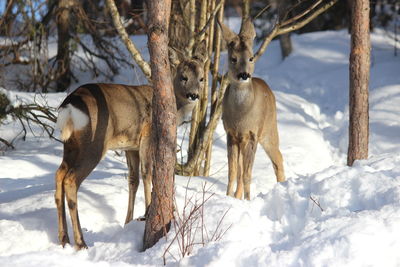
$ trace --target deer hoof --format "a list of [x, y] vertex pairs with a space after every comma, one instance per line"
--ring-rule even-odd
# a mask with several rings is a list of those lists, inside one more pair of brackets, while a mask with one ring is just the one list
[[60, 243], [64, 249], [65, 245], [70, 243], [68, 235], [64, 234], [63, 235], [59, 237]]
[[77, 250], [88, 249], [88, 246], [84, 243], [86, 242], [81, 242], [83, 243], [75, 244], [76, 251]]

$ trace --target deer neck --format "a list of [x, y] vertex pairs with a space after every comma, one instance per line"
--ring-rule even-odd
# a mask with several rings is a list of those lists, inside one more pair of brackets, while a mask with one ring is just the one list
[[252, 107], [254, 102], [255, 97], [253, 87], [252, 79], [250, 78], [248, 82], [243, 82], [231, 81], [229, 87], [228, 104], [236, 108], [244, 109]]

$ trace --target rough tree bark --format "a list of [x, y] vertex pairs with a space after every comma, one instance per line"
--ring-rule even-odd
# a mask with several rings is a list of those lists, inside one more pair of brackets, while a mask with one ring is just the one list
[[59, 74], [59, 77], [57, 81], [57, 86], [56, 91], [59, 92], [65, 91], [69, 86], [71, 81], [70, 56], [70, 49], [69, 44], [71, 37], [69, 30], [70, 30], [71, 9], [73, 6], [75, 0], [60, 0], [58, 4], [57, 15], [56, 19], [57, 25], [58, 44], [57, 49], [57, 54], [56, 58], [57, 62], [57, 74]]
[[170, 14], [171, 0], [162, 1], [154, 0], [147, 1], [149, 15], [148, 42], [151, 63], [152, 77], [152, 85], [154, 89], [152, 104], [152, 111], [151, 156], [153, 160], [152, 175], [153, 189], [151, 203], [146, 217], [146, 221], [144, 237], [144, 249], [150, 248], [169, 231], [173, 215], [173, 201], [174, 169], [176, 158], [176, 106], [171, 77], [168, 56], [168, 26]]
[[370, 62], [370, 45], [369, 22], [369, 0], [353, 0], [351, 7], [351, 42], [350, 65], [349, 122], [349, 140], [347, 164], [351, 167], [356, 159], [366, 159], [368, 155], [369, 121], [369, 110], [368, 93]]

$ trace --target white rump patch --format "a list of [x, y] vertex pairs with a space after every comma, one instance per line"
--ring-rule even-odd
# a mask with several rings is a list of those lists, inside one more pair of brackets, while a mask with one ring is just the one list
[[66, 105], [68, 106], [59, 109], [59, 112], [57, 120], [57, 127], [62, 130], [63, 130], [69, 119], [71, 119], [73, 125], [73, 129], [75, 130], [79, 130], [87, 125], [89, 121], [89, 117], [84, 113], [70, 104]]

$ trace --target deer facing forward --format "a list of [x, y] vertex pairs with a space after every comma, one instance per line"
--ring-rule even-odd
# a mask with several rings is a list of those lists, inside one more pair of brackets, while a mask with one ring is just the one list
[[[228, 59], [229, 63], [228, 72], [229, 85], [225, 93], [223, 101], [223, 109], [222, 118], [227, 137], [229, 179], [227, 190], [227, 195], [242, 199], [244, 190], [244, 198], [250, 200], [250, 186], [254, 159], [258, 142], [260, 143], [272, 162], [277, 181], [281, 182], [285, 181], [282, 156], [279, 147], [279, 139], [277, 126], [275, 97], [266, 82], [259, 78], [252, 77], [254, 70], [253, 42], [256, 35], [253, 24], [249, 18], [243, 22], [239, 35], [233, 32], [228, 27], [221, 23], [222, 34], [228, 49]], [[237, 184], [235, 194], [234, 189], [235, 183]]]
[[[80, 185], [96, 166], [108, 150], [125, 150], [129, 173], [129, 196], [128, 209], [125, 224], [132, 220], [135, 198], [139, 183], [139, 165], [140, 165], [144, 185], [146, 210], [151, 200], [151, 163], [148, 156], [151, 128], [151, 111], [153, 91], [152, 87], [144, 85], [138, 86], [132, 86], [112, 84], [87, 84], [78, 88], [67, 97], [60, 106], [57, 124], [61, 131], [61, 138], [64, 144], [63, 160], [56, 173], [55, 181], [56, 185], [55, 200], [58, 213], [58, 237], [62, 246], [70, 242], [67, 231], [65, 207], [65, 198], [66, 198], [72, 223], [76, 249], [87, 248], [82, 233], [78, 213], [78, 200], [77, 193]], [[177, 53], [172, 50], [171, 61], [174, 89], [177, 106], [177, 125], [181, 124], [194, 107], [199, 96], [199, 91], [203, 85], [203, 61], [206, 57], [205, 43], [201, 42], [195, 50], [192, 58], [181, 59]]]

